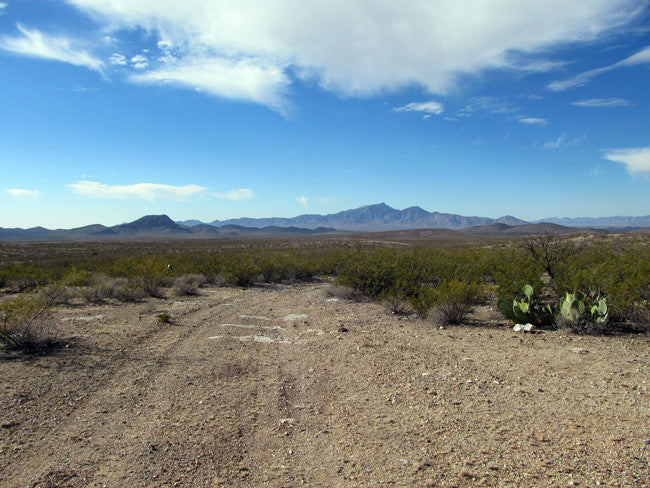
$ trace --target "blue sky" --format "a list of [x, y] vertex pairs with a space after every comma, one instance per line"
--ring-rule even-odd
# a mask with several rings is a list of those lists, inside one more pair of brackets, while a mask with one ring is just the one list
[[648, 0], [485, 0], [477, 1], [311, 0], [5, 0], [0, 2], [0, 227], [72, 227], [95, 223], [112, 225], [148, 214], [166, 213], [175, 220], [291, 216], [306, 213], [329, 213], [383, 201], [397, 209], [419, 204], [425, 210], [494, 217], [510, 214], [524, 219], [650, 214], [650, 6]]

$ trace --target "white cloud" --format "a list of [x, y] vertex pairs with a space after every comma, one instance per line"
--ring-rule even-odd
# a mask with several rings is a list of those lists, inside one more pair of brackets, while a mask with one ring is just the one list
[[603, 67], [584, 72], [571, 78], [551, 83], [547, 86], [550, 90], [557, 91], [563, 91], [572, 88], [586, 85], [592, 79], [600, 74], [624, 67], [634, 66], [640, 64], [650, 63], [650, 45], [634, 54], [616, 63]]
[[650, 175], [650, 147], [643, 147], [641, 148], [631, 148], [616, 150], [612, 150], [605, 154], [604, 158], [611, 161], [624, 164], [628, 172], [632, 174], [646, 174]]
[[5, 191], [12, 196], [20, 200], [24, 200], [35, 199], [40, 197], [40, 192], [37, 190], [13, 189], [6, 189]]
[[117, 53], [113, 53], [108, 60], [110, 64], [120, 66], [126, 66], [128, 63], [124, 55]]
[[523, 116], [520, 116], [515, 119], [521, 123], [531, 125], [545, 126], [549, 123], [546, 119]]
[[419, 112], [423, 112], [429, 114], [433, 114], [440, 115], [444, 110], [443, 104], [435, 101], [429, 101], [427, 102], [417, 103], [413, 102], [401, 107], [395, 108], [394, 111], [401, 112], [415, 111]]
[[3, 2], [0, 2], [0, 15], [2, 15], [2, 10], [7, 7], [7, 3]]
[[477, 112], [486, 112], [492, 114], [506, 114], [518, 112], [519, 108], [513, 105], [511, 101], [503, 98], [487, 97], [478, 97], [472, 99], [469, 104], [459, 111], [457, 115], [463, 117], [468, 117]]
[[196, 185], [177, 186], [149, 183], [141, 183], [130, 185], [119, 185], [111, 186], [91, 181], [79, 181], [73, 184], [66, 185], [80, 195], [97, 198], [116, 199], [140, 199], [152, 201], [159, 199], [176, 201], [185, 200], [198, 194], [206, 190], [207, 188]]
[[136, 55], [131, 58], [131, 62], [134, 69], [138, 69], [138, 70], [147, 68], [148, 66], [148, 59], [146, 56], [139, 54], [140, 55]]
[[571, 105], [583, 107], [602, 107], [606, 108], [613, 107], [623, 107], [632, 106], [632, 103], [627, 100], [620, 98], [607, 98], [603, 99], [595, 98], [594, 99], [580, 100], [581, 101], [572, 102]]
[[538, 61], [531, 61], [515, 65], [512, 67], [523, 71], [540, 72], [542, 73], [556, 70], [564, 67], [571, 63], [564, 61], [536, 60]]
[[[227, 0], [66, 0], [71, 4], [91, 14], [110, 31], [141, 28], [155, 35], [162, 55], [152, 70], [133, 77], [133, 82], [160, 83], [167, 81], [222, 97], [253, 101], [281, 111], [284, 107], [283, 94], [294, 77], [314, 82], [343, 96], [368, 96], [418, 85], [431, 93], [444, 94], [456, 89], [459, 74], [475, 75], [486, 69], [517, 69], [527, 71], [544, 71], [557, 68], [558, 62], [538, 60], [538, 54], [559, 43], [589, 41], [636, 18], [640, 11], [639, 2], [628, 0], [592, 0], [588, 1], [544, 0], [488, 0], [459, 2], [455, 0], [409, 0], [408, 5], [392, 0], [347, 0], [343, 2], [312, 0], [307, 4], [293, 0], [247, 1]], [[511, 61], [514, 52], [518, 61], [514, 67]]]
[[565, 149], [576, 146], [582, 143], [586, 138], [586, 134], [578, 138], [571, 138], [565, 133], [564, 133], [555, 139], [547, 141], [542, 147], [546, 149]]
[[169, 83], [194, 88], [218, 96], [231, 99], [256, 102], [269, 107], [283, 114], [288, 114], [290, 110], [290, 105], [284, 98], [282, 93], [289, 80], [282, 70], [274, 67], [266, 67], [247, 61], [234, 61], [223, 59], [194, 59], [189, 64], [177, 63], [144, 73], [130, 76], [132, 81], [139, 83]]
[[18, 23], [18, 28], [22, 35], [21, 37], [6, 37], [0, 38], [0, 48], [12, 52], [28, 56], [67, 63], [88, 68], [100, 72], [102, 71], [103, 65], [102, 61], [80, 47], [81, 42], [77, 40], [61, 36], [56, 36], [45, 34], [35, 29], [31, 31]]
[[254, 197], [254, 192], [250, 189], [237, 189], [226, 193], [212, 193], [212, 195], [218, 198], [222, 199], [233, 200], [238, 200], [236, 201], [250, 199]]
[[301, 196], [296, 199], [299, 204], [304, 207], [307, 207], [308, 205], [308, 197], [304, 196]]

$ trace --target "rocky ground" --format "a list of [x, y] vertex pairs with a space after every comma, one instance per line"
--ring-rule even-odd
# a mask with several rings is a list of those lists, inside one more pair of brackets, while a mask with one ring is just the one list
[[[522, 334], [496, 323], [499, 317], [483, 307], [470, 326], [439, 328], [434, 321], [394, 315], [378, 304], [351, 302], [329, 296], [327, 282], [308, 285], [202, 289], [199, 297], [156, 299], [134, 304], [72, 305], [55, 310], [52, 319], [59, 337], [69, 345], [50, 355], [26, 357], [5, 354], [0, 361], [0, 487], [324, 487], [609, 486], [650, 487], [650, 435], [650, 338], [646, 335], [610, 337], [581, 337], [562, 332]], [[171, 325], [156, 322], [161, 311], [173, 316]]]

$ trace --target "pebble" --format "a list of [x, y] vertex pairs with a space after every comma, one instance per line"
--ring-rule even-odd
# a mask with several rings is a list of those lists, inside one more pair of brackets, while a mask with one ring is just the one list
[[578, 354], [587, 354], [589, 351], [585, 349], [576, 347], [571, 349], [571, 352]]

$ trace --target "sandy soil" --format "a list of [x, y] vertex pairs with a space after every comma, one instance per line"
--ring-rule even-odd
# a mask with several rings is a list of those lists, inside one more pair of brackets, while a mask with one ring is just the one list
[[[650, 373], [648, 336], [580, 337], [556, 331], [526, 336], [496, 324], [440, 329], [431, 321], [391, 315], [381, 305], [333, 299], [327, 295], [328, 283], [244, 289], [202, 289], [200, 297], [153, 299], [143, 303], [64, 307], [54, 311], [55, 328], [71, 345], [50, 356], [0, 359], [0, 487], [324, 487], [609, 486], [650, 487], [650, 448], [643, 445], [650, 437]], [[174, 324], [157, 324], [156, 315], [166, 311], [174, 317]]]

